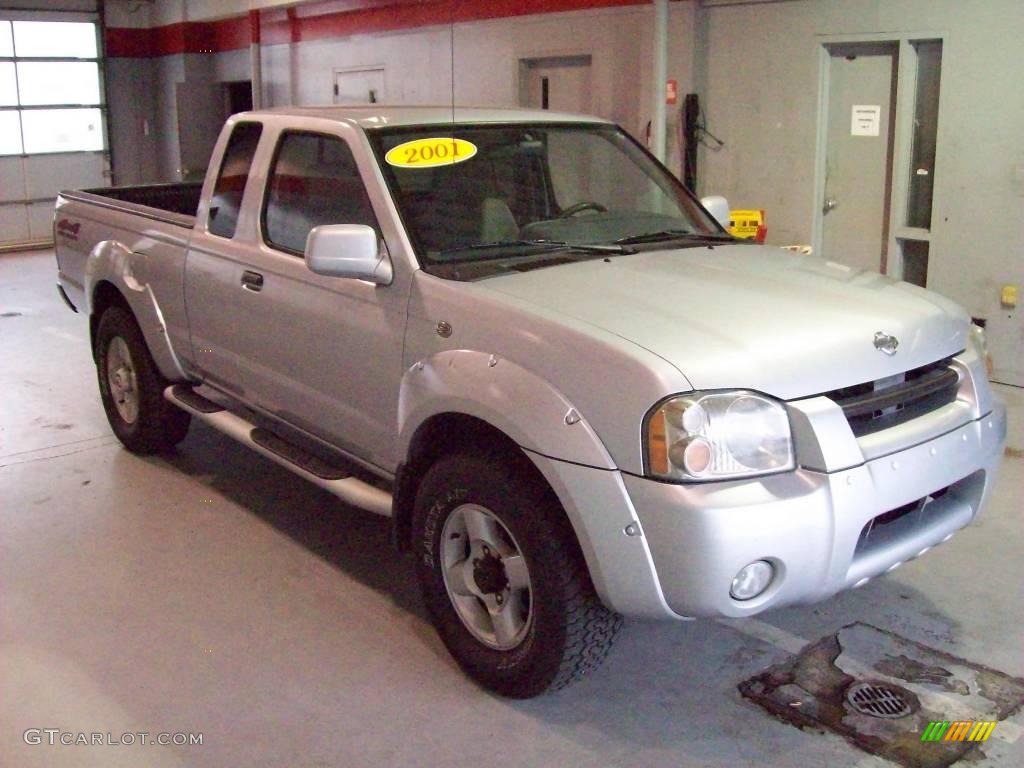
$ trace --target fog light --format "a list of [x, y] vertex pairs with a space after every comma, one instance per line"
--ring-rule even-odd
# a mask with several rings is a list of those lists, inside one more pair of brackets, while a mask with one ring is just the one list
[[771, 583], [774, 575], [774, 568], [768, 561], [760, 560], [748, 565], [741, 570], [732, 581], [730, 594], [735, 600], [743, 601], [752, 599], [763, 593]]

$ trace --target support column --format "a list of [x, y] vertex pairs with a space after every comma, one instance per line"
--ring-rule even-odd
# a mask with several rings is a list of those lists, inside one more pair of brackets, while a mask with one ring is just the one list
[[651, 151], [663, 163], [666, 158], [666, 92], [667, 70], [668, 18], [669, 9], [668, 4], [669, 0], [654, 0], [653, 92], [651, 142]]
[[253, 109], [262, 109], [262, 71], [260, 25], [260, 15], [258, 10], [249, 10], [250, 39], [250, 59]]

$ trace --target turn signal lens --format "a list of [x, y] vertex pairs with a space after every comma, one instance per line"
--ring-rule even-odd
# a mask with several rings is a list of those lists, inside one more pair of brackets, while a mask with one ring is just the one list
[[649, 426], [648, 439], [649, 462], [652, 471], [656, 473], [665, 474], [669, 473], [668, 454], [664, 418], [653, 418]]

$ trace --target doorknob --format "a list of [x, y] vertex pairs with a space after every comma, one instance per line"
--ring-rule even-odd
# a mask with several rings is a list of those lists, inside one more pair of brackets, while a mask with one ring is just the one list
[[241, 279], [242, 288], [250, 291], [257, 292], [261, 290], [263, 286], [263, 275], [252, 271], [247, 270], [243, 272]]
[[828, 213], [837, 207], [838, 201], [834, 198], [826, 198], [824, 201], [822, 210], [824, 215]]

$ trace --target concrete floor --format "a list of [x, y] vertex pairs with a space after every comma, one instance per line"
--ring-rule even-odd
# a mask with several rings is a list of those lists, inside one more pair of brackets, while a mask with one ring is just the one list
[[[387, 521], [344, 508], [330, 496], [199, 424], [172, 458], [138, 458], [124, 451], [111, 435], [100, 407], [84, 317], [70, 313], [57, 298], [52, 252], [0, 255], [0, 715], [0, 766], [406, 766], [474, 763], [489, 766], [889, 766], [830, 734], [806, 732], [775, 720], [739, 696], [737, 684], [811, 641], [858, 620], [1017, 676], [1023, 676], [1024, 550], [1020, 500], [1024, 494], [1024, 390], [999, 388], [1011, 405], [1011, 445], [992, 504], [981, 520], [945, 546], [883, 578], [817, 606], [777, 610], [750, 622], [627, 623], [609, 663], [594, 677], [566, 691], [528, 702], [506, 702], [480, 691], [461, 675], [426, 622], [408, 560], [392, 553]], [[202, 732], [202, 746], [27, 746], [22, 735], [27, 728], [56, 728], [70, 733]], [[985, 765], [1024, 766], [1024, 738], [986, 742]]]

